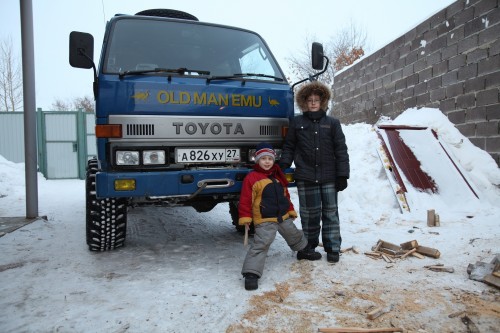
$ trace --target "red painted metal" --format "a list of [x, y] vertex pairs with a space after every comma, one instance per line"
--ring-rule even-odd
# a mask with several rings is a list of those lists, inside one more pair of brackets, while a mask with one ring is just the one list
[[[410, 184], [414, 187], [421, 190], [429, 190], [436, 194], [437, 190], [437, 187], [433, 179], [421, 169], [421, 164], [410, 149], [401, 138], [398, 130], [403, 129], [419, 130], [426, 129], [426, 127], [398, 126], [391, 125], [387, 125], [383, 126], [377, 126], [385, 131], [389, 145], [386, 144], [384, 148], [396, 163], [393, 165], [398, 167], [405, 176]], [[395, 172], [398, 181], [401, 188], [406, 190], [404, 183], [398, 172]]]

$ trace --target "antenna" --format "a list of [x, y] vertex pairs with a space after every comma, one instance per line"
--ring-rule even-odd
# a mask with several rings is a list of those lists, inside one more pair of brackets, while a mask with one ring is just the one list
[[104, 5], [104, 0], [101, 0], [102, 7], [103, 17], [103, 22], [105, 26], [106, 24], [105, 12]]

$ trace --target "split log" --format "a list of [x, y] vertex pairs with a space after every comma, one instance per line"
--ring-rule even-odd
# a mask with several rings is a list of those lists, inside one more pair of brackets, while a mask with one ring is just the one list
[[432, 227], [436, 226], [435, 225], [435, 211], [434, 209], [431, 209], [427, 210], [427, 226]]
[[434, 258], [438, 258], [440, 257], [440, 253], [439, 250], [433, 248], [422, 246], [418, 246], [416, 252], [420, 253], [420, 254]]
[[435, 214], [434, 221], [434, 226], [436, 227], [440, 227], [440, 216], [437, 214]]
[[410, 250], [401, 256], [401, 259], [403, 259], [409, 255], [410, 255], [415, 252], [416, 252], [416, 248], [414, 248]]
[[448, 318], [454, 318], [462, 315], [466, 313], [466, 311], [464, 310], [456, 312], [455, 312], [448, 315]]
[[403, 332], [403, 328], [392, 328], [394, 327], [388, 328], [362, 328], [350, 327], [346, 327], [344, 328], [320, 328], [319, 327], [318, 332], [323, 333], [349, 333], [353, 332], [380, 333], [399, 332]]
[[377, 251], [378, 251], [382, 244], [382, 240], [379, 240], [376, 245], [376, 246], [372, 248], [372, 251], [376, 252]]
[[360, 252], [359, 248], [355, 246], [352, 247], [352, 252], [356, 254], [359, 254]]
[[400, 244], [401, 248], [401, 249], [406, 250], [410, 250], [418, 247], [419, 246], [417, 241], [415, 240], [414, 240]]
[[500, 289], [500, 277], [497, 277], [492, 274], [488, 275], [487, 274], [484, 278], [484, 282], [495, 287]]
[[396, 251], [395, 251], [391, 249], [381, 247], [378, 251], [392, 256], [395, 256], [400, 252]]
[[385, 254], [382, 254], [382, 257], [384, 260], [385, 261], [388, 263], [394, 263], [394, 261]]
[[412, 254], [411, 252], [411, 255], [420, 259], [425, 259], [425, 256], [424, 256], [417, 252], [413, 252]]
[[349, 248], [341, 249], [340, 252], [343, 253], [353, 250], [352, 249], [354, 248], [352, 247], [347, 247]]
[[365, 252], [364, 254], [369, 256], [378, 257], [376, 258], [381, 257], [382, 253], [378, 252], [371, 251], [373, 252]]
[[399, 251], [401, 248], [400, 246], [392, 243], [380, 240], [378, 240], [382, 242], [381, 246], [379, 247], [382, 248], [389, 249], [394, 251], [395, 252]]
[[368, 319], [373, 320], [386, 313], [391, 311], [392, 310], [392, 306], [387, 306], [389, 307], [378, 307], [368, 313], [367, 316]]
[[444, 272], [453, 273], [454, 271], [455, 270], [451, 267], [446, 267], [442, 265], [433, 265], [429, 266], [423, 266], [426, 268], [433, 271], [440, 272]]

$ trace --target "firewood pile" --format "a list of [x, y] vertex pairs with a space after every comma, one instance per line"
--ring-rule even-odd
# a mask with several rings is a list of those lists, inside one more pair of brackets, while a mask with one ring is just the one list
[[[398, 245], [383, 240], [379, 240], [376, 245], [372, 247], [371, 251], [363, 252], [366, 256], [372, 259], [377, 260], [381, 259], [390, 264], [391, 264], [409, 257], [415, 257], [421, 259], [428, 257], [438, 259], [440, 256], [440, 251], [434, 248], [419, 245], [417, 241], [413, 240]], [[441, 264], [424, 266], [424, 268], [434, 271], [454, 273], [454, 269], [450, 267], [446, 267]]]

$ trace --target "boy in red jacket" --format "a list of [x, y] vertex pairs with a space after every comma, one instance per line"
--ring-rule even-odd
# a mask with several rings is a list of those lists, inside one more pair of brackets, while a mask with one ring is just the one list
[[262, 275], [266, 257], [270, 246], [278, 231], [293, 251], [298, 251], [297, 259], [316, 260], [321, 259], [321, 254], [310, 249], [302, 230], [297, 229], [293, 222], [297, 214], [291, 201], [287, 187], [288, 183], [282, 171], [275, 163], [276, 155], [271, 145], [267, 143], [261, 143], [256, 147], [254, 169], [244, 178], [239, 203], [239, 224], [249, 228], [249, 224], [253, 222], [255, 227], [254, 239], [247, 253], [242, 269], [242, 273], [245, 278], [245, 290], [254, 290], [258, 288], [258, 280]]

